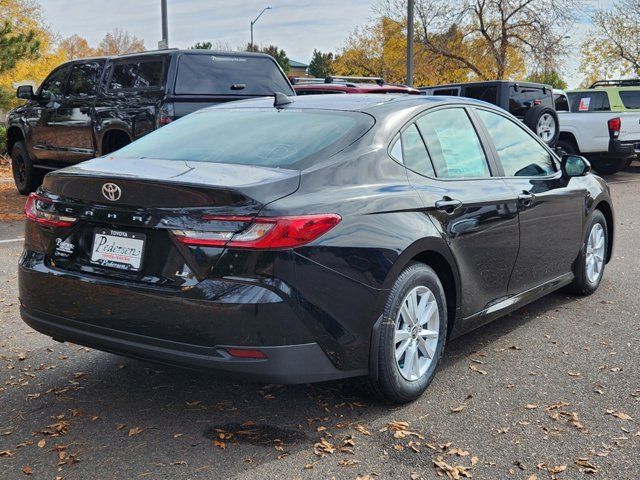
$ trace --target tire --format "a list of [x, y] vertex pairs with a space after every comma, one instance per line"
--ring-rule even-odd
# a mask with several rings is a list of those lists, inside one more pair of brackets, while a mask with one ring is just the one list
[[31, 159], [23, 142], [20, 141], [15, 143], [11, 151], [12, 167], [12, 171], [16, 187], [20, 194], [27, 195], [37, 189], [41, 184], [44, 175], [35, 168]]
[[556, 145], [556, 149], [561, 151], [565, 154], [569, 155], [573, 155], [580, 154], [574, 143], [566, 139], [562, 139], [557, 141]]
[[[365, 388], [368, 393], [384, 401], [401, 404], [415, 400], [424, 392], [434, 377], [443, 352], [447, 333], [447, 307], [445, 293], [439, 278], [431, 268], [421, 263], [411, 263], [399, 276], [392, 288], [383, 313], [383, 319], [378, 333], [377, 352], [372, 352], [376, 357], [378, 374], [376, 379], [371, 375], [365, 379]], [[410, 327], [411, 323], [406, 320], [411, 318], [410, 311], [402, 305], [415, 293], [418, 306], [422, 300], [429, 302], [425, 305], [433, 314], [423, 316], [422, 330], [424, 337], [418, 335], [418, 327]], [[406, 347], [396, 362], [396, 348]], [[396, 342], [396, 333], [403, 341]], [[426, 353], [431, 353], [431, 359]]]
[[601, 160], [593, 161], [592, 164], [593, 169], [600, 175], [611, 175], [616, 173], [624, 168], [628, 159], [612, 159], [610, 160]]
[[555, 145], [558, 140], [560, 134], [559, 121], [556, 111], [552, 108], [542, 105], [538, 105], [529, 109], [525, 115], [523, 122], [539, 137], [541, 138], [543, 142], [549, 146]]
[[[572, 293], [582, 296], [588, 296], [595, 292], [600, 284], [606, 263], [606, 258], [609, 242], [608, 230], [606, 220], [602, 212], [598, 210], [594, 210], [587, 228], [584, 241], [577, 259], [574, 271], [575, 277], [573, 282], [569, 285], [568, 290]], [[598, 254], [600, 258], [600, 268], [596, 272], [590, 269], [590, 260], [597, 260]], [[599, 231], [602, 235], [602, 245], [592, 243], [597, 236]], [[597, 250], [594, 246], [598, 246]]]

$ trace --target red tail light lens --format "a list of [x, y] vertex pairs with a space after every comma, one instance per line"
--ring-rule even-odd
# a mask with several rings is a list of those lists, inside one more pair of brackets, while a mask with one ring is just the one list
[[42, 225], [51, 227], [60, 228], [69, 227], [76, 223], [77, 219], [73, 217], [60, 215], [59, 214], [50, 212], [53, 206], [53, 202], [32, 192], [29, 196], [25, 205], [25, 214], [28, 220], [30, 220]]
[[263, 351], [255, 349], [235, 348], [226, 348], [225, 350], [233, 357], [237, 358], [256, 359], [266, 359], [267, 355]]
[[173, 230], [176, 239], [183, 244], [201, 246], [212, 246], [254, 249], [280, 249], [293, 248], [309, 243], [324, 234], [340, 222], [341, 216], [334, 214], [313, 215], [252, 218], [240, 217], [203, 217], [203, 219], [210, 220], [236, 222], [251, 222], [250, 226], [239, 232], [217, 232]]
[[618, 138], [620, 133], [621, 127], [621, 119], [618, 117], [608, 120], [608, 125], [609, 133], [611, 138]]

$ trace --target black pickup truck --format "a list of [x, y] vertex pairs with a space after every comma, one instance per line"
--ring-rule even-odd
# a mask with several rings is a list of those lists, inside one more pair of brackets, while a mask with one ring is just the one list
[[64, 63], [52, 71], [35, 93], [31, 86], [20, 86], [17, 92], [18, 97], [27, 100], [25, 104], [9, 112], [7, 119], [7, 146], [12, 158], [13, 173], [17, 189], [23, 194], [28, 194], [39, 186], [46, 172], [114, 151], [157, 128], [189, 113], [209, 105], [235, 100], [270, 95], [280, 92], [290, 95], [295, 94], [286, 76], [272, 57], [262, 54], [242, 52], [217, 52], [202, 50], [163, 50], [141, 53], [77, 60]]

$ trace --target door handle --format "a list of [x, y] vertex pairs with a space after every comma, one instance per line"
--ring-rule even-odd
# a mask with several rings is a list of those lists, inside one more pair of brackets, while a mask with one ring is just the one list
[[443, 197], [443, 199], [435, 202], [435, 206], [437, 210], [444, 211], [449, 214], [451, 214], [458, 208], [462, 205], [461, 201], [456, 199], [452, 199], [449, 197]]
[[529, 192], [527, 191], [521, 191], [523, 192], [518, 195], [518, 203], [524, 207], [527, 208], [531, 207], [535, 202], [535, 196]]

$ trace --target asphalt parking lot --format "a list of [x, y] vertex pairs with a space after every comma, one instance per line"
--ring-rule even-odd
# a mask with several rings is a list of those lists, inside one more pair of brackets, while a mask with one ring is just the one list
[[15, 268], [21, 251], [20, 198], [8, 183], [0, 183], [0, 478], [85, 479], [337, 478], [428, 479], [443, 477], [485, 479], [636, 479], [640, 477], [640, 261], [637, 254], [640, 235], [640, 162], [633, 166], [610, 178], [617, 218], [616, 247], [600, 288], [592, 297], [580, 299], [556, 293], [448, 344], [441, 370], [424, 396], [411, 405], [392, 407], [367, 400], [346, 381], [304, 386], [257, 385], [126, 359], [74, 345], [61, 344], [31, 330], [19, 319]]

